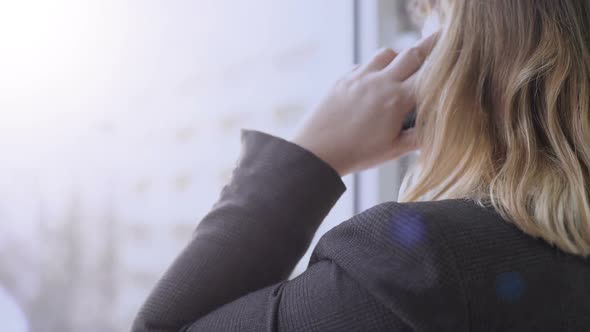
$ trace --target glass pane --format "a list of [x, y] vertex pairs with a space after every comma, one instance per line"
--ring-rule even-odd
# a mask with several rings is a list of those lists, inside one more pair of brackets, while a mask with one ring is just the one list
[[[366, 53], [371, 54], [376, 49], [387, 46], [392, 48], [400, 52], [408, 47], [412, 46], [420, 37], [421, 26], [419, 26], [411, 19], [411, 15], [408, 11], [408, 2], [411, 0], [377, 0], [376, 13], [375, 17], [378, 22], [368, 22], [369, 26], [378, 26], [378, 32], [374, 39], [376, 40], [375, 45]], [[361, 191], [365, 200], [363, 208], [384, 202], [398, 200], [402, 180], [408, 169], [415, 161], [417, 157], [417, 153], [412, 153], [402, 158], [382, 164], [377, 168], [364, 173], [362, 180], [362, 187]]]
[[[0, 180], [0, 311], [15, 322], [11, 331], [107, 332], [127, 330], [136, 311], [157, 279], [186, 242], [201, 217], [211, 208], [239, 156], [239, 128], [257, 129], [288, 138], [303, 115], [352, 63], [353, 26], [351, 0], [263, 0], [241, 1], [218, 0], [178, 1], [65, 0], [43, 1], [21, 0], [0, 3], [0, 73], [0, 108], [3, 114], [0, 124], [0, 151], [4, 152]], [[352, 215], [351, 178], [345, 178], [348, 190], [314, 238]], [[293, 273], [299, 274], [307, 265], [308, 254]]]

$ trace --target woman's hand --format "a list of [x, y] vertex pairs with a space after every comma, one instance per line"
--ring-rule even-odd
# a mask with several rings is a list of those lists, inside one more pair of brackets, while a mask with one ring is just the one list
[[357, 67], [338, 81], [298, 130], [292, 141], [315, 154], [333, 167], [341, 176], [375, 166], [383, 162], [400, 157], [417, 148], [414, 129], [402, 131], [404, 119], [416, 104], [414, 89], [415, 72], [419, 69], [434, 45], [437, 33], [421, 40], [413, 47], [399, 54], [390, 49], [382, 49], [367, 64]]

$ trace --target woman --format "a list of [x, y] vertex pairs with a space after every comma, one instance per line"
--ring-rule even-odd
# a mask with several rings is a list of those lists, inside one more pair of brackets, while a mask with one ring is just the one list
[[[441, 19], [440, 31], [399, 55], [387, 48], [340, 80], [291, 141], [247, 129], [242, 132], [243, 151], [229, 184], [224, 187], [218, 201], [199, 224], [193, 238], [159, 282], [136, 318], [133, 331], [590, 331], [590, 205], [588, 192], [590, 159], [590, 0], [424, 0], [415, 3]], [[398, 157], [419, 148], [422, 154], [407, 184], [404, 203], [389, 202], [373, 207], [336, 227], [321, 238], [304, 273], [290, 281], [286, 279], [306, 249], [323, 218], [346, 188], [339, 177]], [[414, 107], [418, 110], [416, 129], [402, 131], [403, 120]]]

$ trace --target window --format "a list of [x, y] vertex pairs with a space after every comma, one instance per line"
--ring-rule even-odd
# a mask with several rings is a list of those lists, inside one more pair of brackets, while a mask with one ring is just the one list
[[[0, 33], [2, 60], [0, 64], [0, 108], [4, 113], [0, 125], [0, 151], [4, 152], [0, 182], [0, 311], [9, 314], [14, 331], [127, 331], [133, 317], [158, 278], [189, 239], [200, 218], [211, 208], [239, 156], [239, 128], [257, 129], [289, 139], [301, 117], [356, 60], [363, 60], [379, 46], [398, 40], [400, 28], [387, 26], [395, 22], [403, 1], [275, 0], [232, 1], [228, 0], [172, 1], [59, 0], [47, 1], [18, 0], [0, 3]], [[348, 190], [319, 229], [308, 251], [290, 277], [296, 276], [306, 268], [311, 251], [323, 233], [354, 214], [355, 201], [357, 212], [383, 199], [381, 179], [395, 178], [397, 173], [380, 169], [344, 178]]]
[[[211, 0], [195, 1], [125, 1], [103, 0], [33, 2], [24, 0], [3, 2], [0, 6], [0, 30], [4, 41], [0, 105], [3, 112], [0, 141], [4, 155], [0, 183], [0, 284], [13, 312], [23, 312], [30, 331], [123, 331], [129, 329], [130, 322], [158, 278], [187, 241], [200, 218], [211, 208], [240, 154], [239, 128], [257, 129], [288, 138], [303, 115], [353, 63], [353, 6], [349, 0], [247, 1]], [[348, 190], [321, 228], [320, 233], [352, 215], [352, 180], [346, 179]], [[310, 254], [303, 258], [294, 274], [304, 271]]]
[[[412, 45], [420, 36], [419, 29], [411, 22], [407, 8], [407, 0], [357, 0], [357, 8], [356, 12], [358, 29], [357, 48], [357, 56], [360, 61], [365, 61], [378, 49], [382, 47], [392, 47], [395, 51], [400, 51]], [[362, 211], [382, 202], [398, 200], [398, 195], [403, 177], [409, 166], [415, 159], [416, 155], [409, 155], [399, 160], [388, 162], [378, 167], [368, 170], [357, 175], [356, 200], [357, 211]]]

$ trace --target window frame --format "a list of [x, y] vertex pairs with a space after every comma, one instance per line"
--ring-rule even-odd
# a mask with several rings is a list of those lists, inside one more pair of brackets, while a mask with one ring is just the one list
[[[399, 15], [399, 8], [405, 0], [354, 0], [354, 24], [355, 28], [354, 39], [354, 64], [365, 62], [373, 55], [375, 51], [384, 46], [391, 46], [394, 37], [407, 30], [409, 22]], [[410, 155], [397, 160], [388, 162], [363, 172], [355, 173], [354, 177], [353, 212], [357, 214], [379, 203], [398, 200], [398, 193], [405, 173], [415, 157]]]

